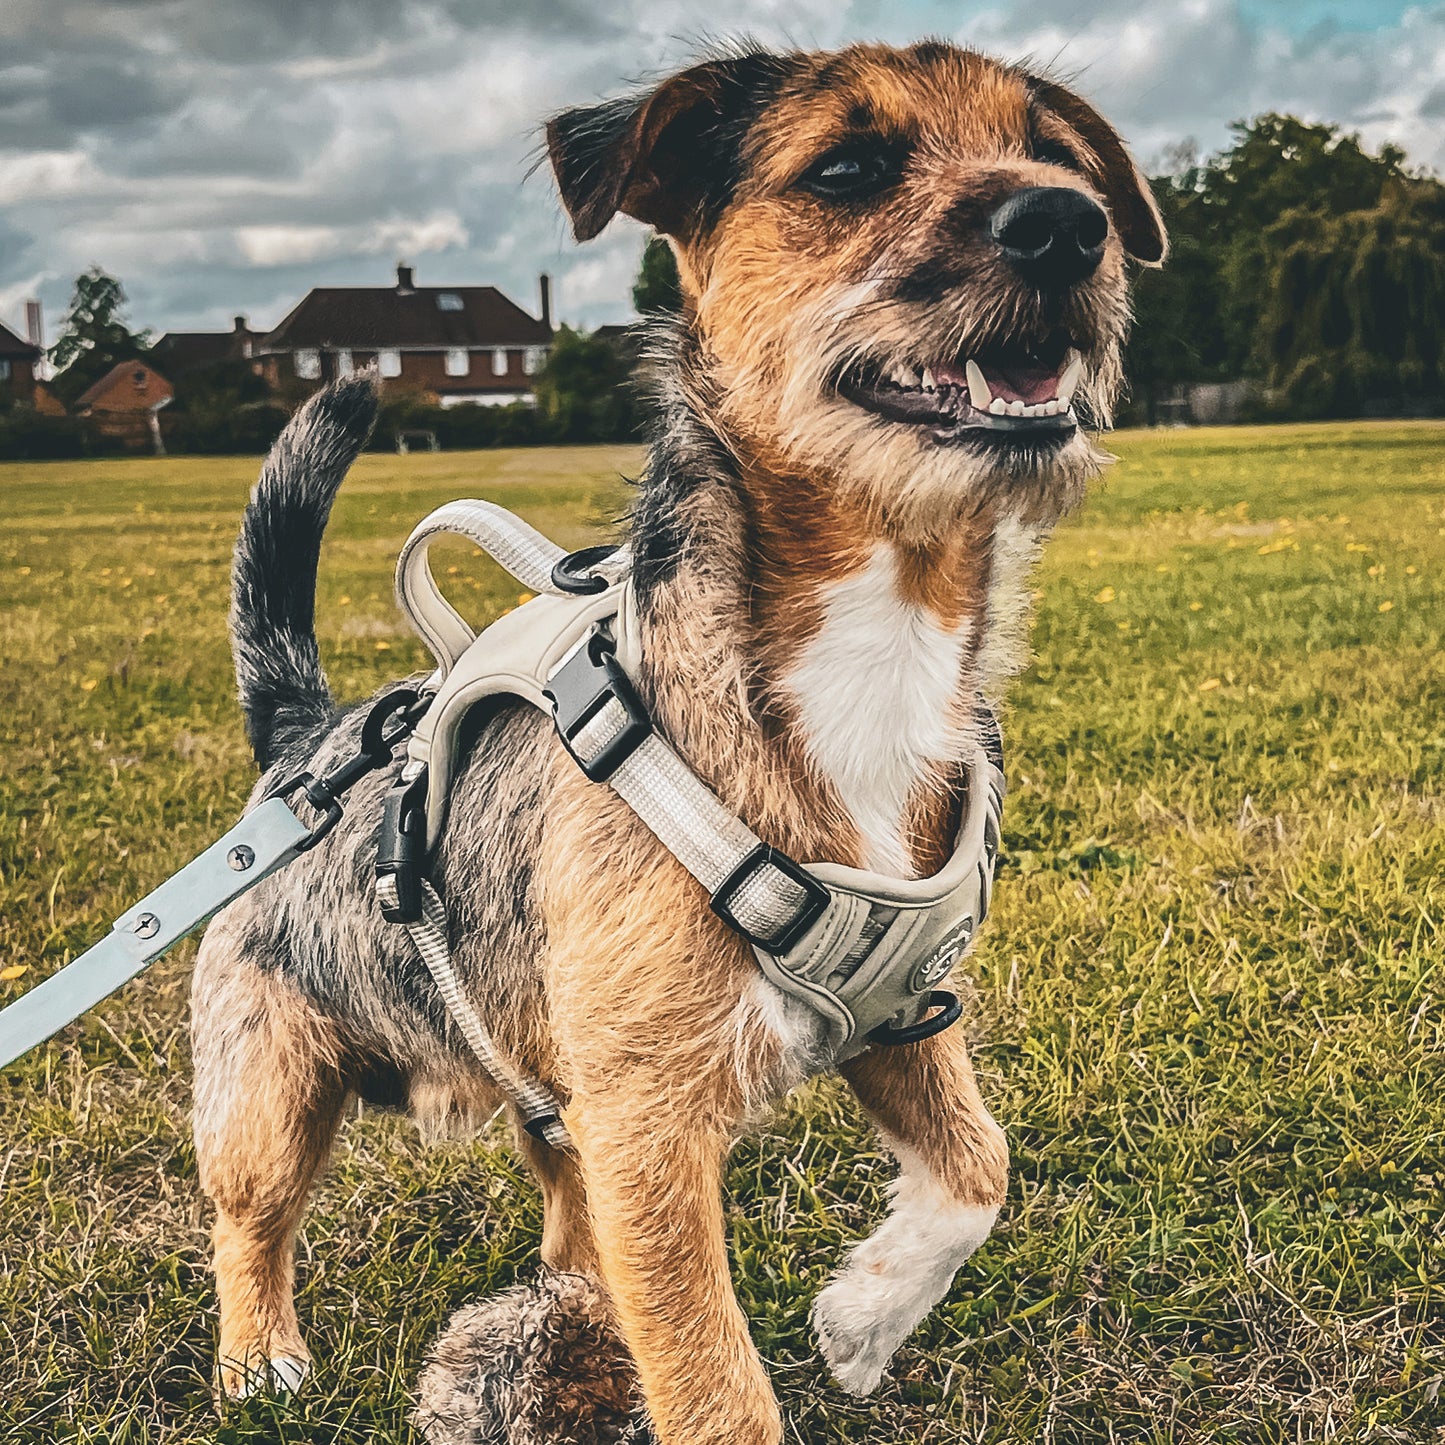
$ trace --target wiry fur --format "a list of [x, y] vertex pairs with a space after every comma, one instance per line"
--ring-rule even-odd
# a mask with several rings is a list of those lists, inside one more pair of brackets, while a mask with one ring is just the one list
[[[1060, 323], [1076, 332], [1093, 416], [1108, 415], [1127, 318], [1123, 252], [1155, 260], [1164, 247], [1152, 201], [1111, 130], [1076, 96], [969, 52], [933, 44], [708, 61], [631, 102], [566, 114], [548, 128], [554, 167], [578, 235], [594, 234], [618, 208], [665, 231], [677, 251], [684, 313], [656, 329], [652, 448], [631, 521], [643, 659], [637, 682], [660, 727], [725, 804], [790, 856], [929, 874], [947, 858], [961, 809], [962, 760], [976, 741], [994, 744], [979, 708], [1018, 664], [1033, 556], [1104, 457], [1082, 431], [1002, 446], [967, 435], [948, 445], [855, 406], [839, 394], [838, 370], [863, 355], [904, 357]], [[719, 1178], [737, 1128], [783, 1090], [828, 1064], [820, 1021], [761, 979], [752, 950], [712, 913], [706, 895], [614, 793], [583, 778], [540, 714], [519, 703], [478, 722], [429, 871], [447, 905], [456, 971], [501, 1051], [559, 1096], [576, 1155], [518, 1138], [544, 1189], [543, 1262], [601, 1281], [661, 1445], [778, 1445], [778, 1406], [730, 1287]], [[401, 931], [380, 920], [372, 881], [380, 803], [398, 768], [359, 783], [339, 827], [315, 850], [229, 907], [206, 934], [195, 976], [196, 1143], [202, 1184], [215, 1202], [223, 1382], [229, 1390], [296, 1374], [307, 1359], [291, 1298], [291, 1239], [348, 1094], [409, 1108], [431, 1127], [472, 1126], [498, 1104]], [[863, 1389], [946, 1284], [1004, 1200], [1008, 1147], [979, 1095], [961, 1030], [904, 1048], [867, 1050], [841, 1072], [909, 1166], [898, 1209], [819, 1303], [818, 1342], [842, 1381]], [[364, 437], [370, 382], [357, 379], [324, 393], [288, 428], [264, 474], [238, 549], [235, 631], [239, 678], [265, 787], [301, 764], [320, 771], [355, 748], [362, 713], [333, 715], [310, 628], [316, 549], [340, 471]], [[1031, 294], [985, 240], [987, 213], [1015, 188], [1070, 185], [1108, 206], [1114, 223], [1096, 273], [1060, 298]], [[884, 206], [822, 207], [793, 181], [860, 118], [908, 137], [914, 159]], [[464, 1374], [473, 1347], [493, 1360], [502, 1318], [485, 1309], [449, 1361]], [[833, 675], [854, 652], [875, 658], [840, 698]], [[1075, 170], [1039, 158], [1038, 135], [1073, 147]], [[889, 652], [882, 634], [903, 620], [912, 642]], [[858, 699], [883, 665], [887, 697]], [[849, 750], [884, 750], [882, 770]]]
[[646, 1425], [626, 1348], [615, 1330], [604, 1293], [586, 1276], [545, 1271], [535, 1284], [518, 1286], [457, 1312], [433, 1346], [419, 1380], [416, 1422], [430, 1445], [647, 1445], [654, 1439]]
[[376, 412], [376, 388], [369, 375], [360, 374], [335, 386], [324, 403], [316, 398], [301, 410], [270, 453], [243, 517], [233, 561], [231, 635], [240, 702], [252, 751], [261, 767], [331, 718], [334, 709], [314, 637], [314, 599], [321, 541], [336, 493], [372, 430]]

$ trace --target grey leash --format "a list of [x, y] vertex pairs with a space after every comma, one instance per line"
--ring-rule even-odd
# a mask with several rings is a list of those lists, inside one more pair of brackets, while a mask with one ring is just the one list
[[[320, 842], [342, 818], [344, 794], [364, 775], [391, 765], [394, 747], [411, 733], [426, 702], [411, 688], [399, 688], [385, 695], [373, 707], [364, 724], [357, 754], [319, 779], [306, 770], [287, 779], [216, 842], [117, 919], [108, 936], [0, 1012], [0, 1068], [10, 1064], [111, 995], [228, 904]], [[302, 795], [321, 817], [309, 826], [298, 817], [290, 801]]]

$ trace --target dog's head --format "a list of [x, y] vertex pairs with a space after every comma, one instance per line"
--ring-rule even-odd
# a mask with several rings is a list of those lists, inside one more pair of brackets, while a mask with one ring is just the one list
[[1115, 131], [1087, 104], [1059, 84], [950, 45], [929, 42], [906, 49], [859, 45], [836, 53], [741, 53], [695, 65], [642, 96], [565, 112], [548, 125], [549, 154], [578, 239], [590, 239], [619, 211], [657, 228], [672, 242], [714, 412], [736, 446], [779, 471], [819, 475], [885, 522], [924, 532], [988, 495], [1017, 498], [1035, 517], [1060, 512], [1103, 461], [1082, 427], [1106, 422], [1120, 379], [1120, 352], [1128, 321], [1125, 257], [1156, 264], [1166, 241], [1150, 190]]

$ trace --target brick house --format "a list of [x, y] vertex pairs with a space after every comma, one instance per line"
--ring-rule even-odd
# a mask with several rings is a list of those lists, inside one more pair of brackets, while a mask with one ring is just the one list
[[245, 316], [237, 315], [230, 331], [210, 332], [167, 332], [159, 338], [151, 349], [151, 355], [172, 381], [180, 381], [187, 376], [227, 362], [250, 361], [264, 334], [251, 329]]
[[258, 342], [253, 351], [273, 389], [299, 382], [323, 383], [375, 362], [385, 383], [432, 395], [443, 406], [470, 404], [498, 405], [533, 399], [532, 378], [542, 367], [552, 339], [549, 277], [540, 277], [541, 317], [533, 317], [494, 287], [417, 287], [412, 267], [399, 264], [395, 286], [378, 288], [316, 288], [272, 331]]
[[29, 407], [43, 414], [64, 415], [64, 406], [35, 372], [43, 354], [39, 346], [22, 338], [0, 323], [0, 397], [5, 402]]
[[76, 414], [89, 419], [99, 433], [135, 450], [152, 450], [158, 455], [164, 454], [158, 413], [173, 400], [174, 391], [169, 380], [142, 360], [119, 362], [80, 396], [75, 405]]

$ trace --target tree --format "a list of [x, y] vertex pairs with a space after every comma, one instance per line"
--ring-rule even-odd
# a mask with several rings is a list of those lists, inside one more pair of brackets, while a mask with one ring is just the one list
[[132, 333], [124, 320], [125, 293], [120, 282], [95, 265], [77, 278], [68, 311], [62, 321], [61, 332], [49, 355], [58, 373], [53, 384], [67, 404], [73, 403], [86, 389], [119, 362], [144, 357], [151, 341], [148, 332]]
[[1325, 217], [1301, 208], [1284, 214], [1264, 235], [1272, 266], [1259, 332], [1259, 350], [1267, 368], [1266, 379], [1290, 414], [1315, 417], [1357, 414], [1363, 410], [1397, 411], [1438, 400], [1445, 388], [1441, 356], [1445, 341], [1445, 186], [1428, 179], [1400, 179], [1388, 186], [1375, 205]]
[[680, 285], [675, 258], [670, 245], [662, 236], [654, 234], [648, 241], [643, 254], [637, 279], [632, 292], [634, 306], [639, 313], [646, 315], [680, 310], [682, 301]]
[[[1181, 383], [1254, 377], [1267, 383], [1289, 409], [1349, 409], [1370, 398], [1415, 396], [1435, 372], [1412, 357], [1429, 355], [1422, 314], [1395, 311], [1387, 323], [1379, 307], [1425, 304], [1434, 284], [1428, 258], [1445, 240], [1430, 216], [1438, 184], [1408, 171], [1404, 152], [1388, 144], [1374, 155], [1338, 127], [1271, 113], [1234, 126], [1231, 147], [1202, 163], [1186, 148], [1169, 159], [1168, 174], [1152, 183], [1172, 238], [1172, 254], [1163, 271], [1144, 273], [1136, 286], [1136, 324], [1126, 361], [1137, 408], [1152, 420], [1157, 394]], [[1421, 333], [1391, 352], [1363, 339], [1382, 327]]]
[[633, 436], [635, 423], [629, 373], [617, 350], [602, 339], [563, 326], [555, 333], [547, 361], [535, 382], [536, 406], [556, 440], [571, 442], [624, 440]]

